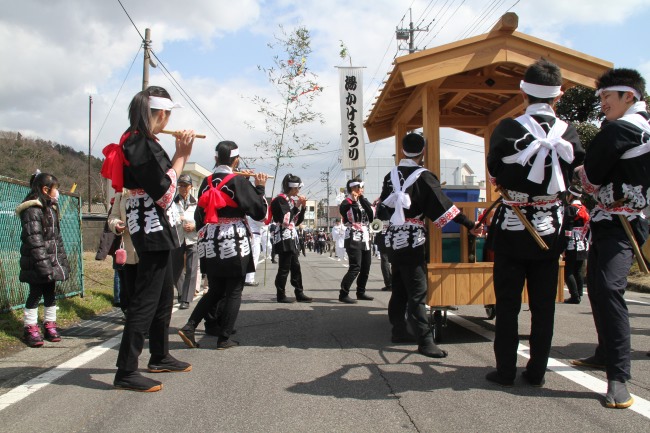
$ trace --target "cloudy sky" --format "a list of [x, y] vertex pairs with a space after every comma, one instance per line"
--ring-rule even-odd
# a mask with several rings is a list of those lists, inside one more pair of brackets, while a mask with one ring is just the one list
[[[140, 30], [151, 28], [154, 52], [213, 125], [209, 125], [189, 105], [160, 69], [151, 69], [150, 83], [166, 87], [175, 99], [189, 108], [175, 111], [169, 126], [173, 129], [191, 128], [208, 135], [206, 140], [197, 140], [191, 160], [212, 168], [215, 144], [224, 137], [238, 142], [244, 155], [256, 155], [254, 143], [262, 137], [244, 124], [258, 120], [251, 96], [274, 96], [274, 92], [257, 66], [271, 66], [273, 53], [267, 46], [282, 25], [289, 30], [301, 24], [311, 31], [313, 52], [308, 65], [324, 89], [313, 108], [323, 114], [326, 124], [311, 126], [310, 134], [325, 144], [315, 153], [294, 158], [292, 168], [281, 170], [280, 177], [289, 170], [303, 177], [309, 198], [323, 199], [325, 187], [319, 180], [319, 172], [330, 169], [336, 187], [346, 181], [338, 163], [340, 122], [336, 66], [345, 64], [339, 57], [341, 39], [345, 43], [355, 65], [364, 66], [364, 107], [369, 108], [398, 53], [394, 35], [396, 27], [408, 26], [410, 7], [415, 24], [430, 30], [417, 33], [416, 47], [429, 48], [486, 32], [508, 10], [519, 14], [519, 30], [612, 62], [617, 66], [636, 68], [650, 79], [650, 52], [643, 47], [650, 18], [650, 1], [646, 0], [393, 0], [324, 1], [304, 0], [223, 0], [159, 1], [120, 0], [135, 24], [135, 28], [117, 0], [0, 0], [0, 128], [58, 142], [88, 152], [88, 97], [92, 94], [92, 155], [99, 156], [104, 145], [116, 141], [127, 126], [127, 103], [141, 87], [142, 57]], [[442, 158], [461, 158], [476, 171], [480, 180], [484, 178], [483, 155], [479, 150], [482, 140], [447, 129], [443, 131]], [[389, 156], [394, 153], [392, 140], [366, 144], [366, 156]], [[161, 141], [170, 154], [173, 149], [173, 138], [162, 135]], [[260, 161], [255, 168], [268, 172], [269, 166]]]

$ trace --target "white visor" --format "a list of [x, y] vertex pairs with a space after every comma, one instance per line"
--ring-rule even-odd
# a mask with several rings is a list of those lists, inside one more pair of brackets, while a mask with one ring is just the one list
[[639, 100], [641, 100], [641, 96], [639, 92], [635, 89], [631, 87], [627, 86], [610, 86], [612, 87], [602, 88], [597, 90], [596, 92], [596, 96], [600, 96], [603, 91], [615, 91], [632, 92], [635, 97]]
[[529, 83], [522, 80], [520, 83], [520, 89], [525, 93], [534, 97], [544, 99], [548, 99], [558, 97], [561, 93], [561, 86], [548, 86]]
[[176, 103], [167, 98], [153, 96], [149, 96], [150, 109], [155, 109], [168, 111], [175, 108], [183, 108], [182, 104]]
[[305, 185], [301, 182], [302, 183], [290, 182], [289, 182], [288, 185], [291, 188], [301, 188]]
[[357, 186], [359, 186], [361, 188], [365, 187], [364, 186], [364, 182], [351, 182], [349, 185], [350, 188]]
[[236, 156], [239, 156], [239, 149], [237, 148], [235, 148], [230, 150], [230, 158], [232, 158]]

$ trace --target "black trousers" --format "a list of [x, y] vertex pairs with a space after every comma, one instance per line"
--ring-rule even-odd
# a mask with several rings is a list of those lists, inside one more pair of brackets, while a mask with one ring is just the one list
[[385, 287], [390, 289], [392, 286], [392, 278], [391, 265], [387, 253], [381, 253], [380, 260], [380, 265]]
[[284, 294], [287, 280], [290, 272], [291, 275], [290, 282], [295, 291], [303, 292], [303, 287], [301, 269], [299, 259], [299, 252], [278, 252], [279, 259], [278, 270], [275, 280], [275, 286], [278, 294]]
[[208, 269], [207, 276], [209, 289], [206, 295], [201, 298], [189, 318], [197, 326], [204, 317], [209, 318], [210, 322], [210, 326], [216, 326], [218, 336], [223, 339], [228, 339], [232, 333], [241, 305], [241, 301], [245, 278], [245, 275], [232, 277], [221, 277], [218, 273]]
[[30, 309], [37, 309], [42, 296], [44, 300], [44, 306], [47, 307], [56, 306], [55, 297], [55, 281], [46, 283], [42, 284], [29, 284], [29, 293], [27, 299], [25, 303], [25, 308]]
[[399, 335], [407, 332], [406, 319], [410, 322], [420, 345], [434, 342], [429, 324], [425, 305], [427, 292], [427, 275], [426, 264], [422, 262], [418, 264], [392, 264], [392, 291], [388, 306], [389, 321], [393, 326], [393, 335]]
[[582, 274], [582, 267], [585, 261], [576, 259], [575, 253], [573, 253], [566, 251], [565, 258], [564, 279], [570, 294], [571, 298], [581, 298], [583, 295], [583, 286], [584, 286]]
[[133, 293], [129, 303], [125, 326], [116, 364], [119, 369], [129, 371], [134, 371], [138, 369], [138, 358], [143, 349], [145, 338], [145, 333], [149, 332], [149, 351], [153, 357], [162, 357], [168, 354], [168, 331], [171, 318], [173, 299], [173, 286], [171, 252], [167, 251], [143, 252], [139, 253], [139, 260]]
[[131, 298], [132, 298], [134, 291], [135, 283], [137, 275], [137, 264], [124, 264], [121, 269], [117, 270], [120, 281], [121, 288], [120, 293], [120, 306], [123, 310], [127, 310]]
[[366, 286], [368, 280], [372, 254], [370, 250], [365, 250], [346, 248], [349, 267], [341, 282], [340, 296], [345, 296], [349, 295], [350, 289], [355, 279], [357, 280], [356, 294], [365, 294]]
[[525, 283], [528, 290], [529, 306], [531, 314], [530, 357], [526, 367], [534, 381], [543, 378], [547, 367], [553, 334], [555, 305], [557, 291], [559, 264], [559, 257], [547, 260], [523, 260], [511, 255], [496, 253], [493, 271], [496, 300], [496, 317], [494, 349], [499, 376], [507, 380], [514, 380], [516, 375], [517, 351], [519, 342], [518, 325], [518, 315], [521, 309], [522, 295]]
[[603, 237], [594, 240], [589, 252], [587, 273], [588, 293], [598, 337], [598, 346], [596, 350], [596, 356], [605, 362], [608, 380], [628, 381], [631, 377], [630, 344], [630, 329], [628, 309], [624, 297], [628, 274], [634, 258], [632, 248], [622, 228], [620, 234]]

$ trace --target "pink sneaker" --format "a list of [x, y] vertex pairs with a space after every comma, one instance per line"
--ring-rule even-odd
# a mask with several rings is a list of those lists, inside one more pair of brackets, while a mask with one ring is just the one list
[[44, 329], [45, 339], [51, 342], [60, 342], [61, 338], [59, 334], [57, 329], [56, 322], [50, 321], [52, 322], [45, 322], [44, 325]]
[[28, 325], [24, 327], [24, 333], [23, 337], [26, 344], [29, 346], [34, 348], [43, 346], [44, 342], [40, 332], [40, 329], [38, 325], [34, 324], [35, 325]]

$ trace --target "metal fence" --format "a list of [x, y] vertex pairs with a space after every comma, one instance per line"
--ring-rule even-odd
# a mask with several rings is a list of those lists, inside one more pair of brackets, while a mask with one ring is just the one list
[[[13, 309], [23, 308], [29, 292], [29, 286], [19, 281], [20, 264], [21, 224], [19, 217], [15, 213], [15, 209], [23, 200], [30, 190], [27, 183], [0, 176], [0, 311], [4, 312]], [[71, 271], [69, 279], [64, 282], [56, 282], [56, 297], [60, 298], [83, 294], [83, 261], [81, 219], [81, 201], [79, 195], [60, 192], [59, 205], [61, 218], [60, 225], [64, 246], [70, 265]]]

